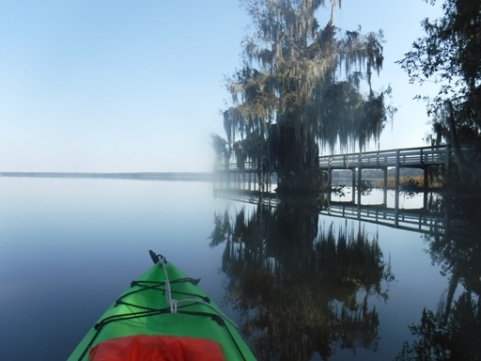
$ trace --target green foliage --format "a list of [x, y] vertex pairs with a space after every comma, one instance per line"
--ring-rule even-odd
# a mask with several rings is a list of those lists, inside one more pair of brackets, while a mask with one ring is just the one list
[[211, 144], [214, 150], [216, 157], [216, 163], [219, 164], [225, 163], [225, 167], [228, 167], [228, 163], [231, 155], [231, 151], [229, 145], [227, 141], [217, 134], [212, 134], [211, 137], [212, 142]]
[[[399, 61], [403, 69], [407, 71], [411, 82], [423, 83], [427, 81], [439, 84], [439, 91], [434, 98], [424, 97], [428, 104], [428, 114], [432, 118], [434, 136], [438, 143], [444, 141], [453, 145], [459, 168], [469, 169], [466, 159], [471, 163], [479, 160], [481, 132], [481, 2], [477, 0], [442, 0], [443, 17], [436, 20], [425, 19], [422, 23], [426, 36], [415, 41], [412, 50], [405, 54], [405, 58]], [[470, 144], [470, 152], [476, 152], [475, 156], [466, 154], [466, 144]], [[430, 0], [433, 5], [442, 1]]]

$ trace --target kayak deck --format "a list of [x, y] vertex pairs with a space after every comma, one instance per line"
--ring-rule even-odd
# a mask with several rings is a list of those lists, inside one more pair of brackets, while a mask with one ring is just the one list
[[197, 284], [200, 280], [187, 277], [182, 271], [169, 262], [163, 256], [158, 256], [151, 252], [151, 256], [156, 264], [135, 281], [131, 285], [100, 318], [94, 327], [90, 330], [70, 356], [68, 361], [89, 361], [89, 351], [101, 342], [115, 338], [139, 335], [161, 335], [210, 339], [216, 341], [221, 346], [226, 360], [255, 360], [254, 356], [237, 331], [235, 326], [221, 311], [218, 307]]

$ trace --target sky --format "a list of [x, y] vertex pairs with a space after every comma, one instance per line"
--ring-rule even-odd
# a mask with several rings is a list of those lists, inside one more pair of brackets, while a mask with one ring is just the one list
[[[215, 160], [210, 137], [213, 132], [224, 136], [221, 111], [229, 106], [229, 95], [224, 87], [225, 79], [241, 67], [241, 42], [247, 31], [250, 21], [238, 0], [14, 0], [0, 2], [0, 172], [152, 172], [211, 171]], [[344, 0], [335, 15], [335, 25], [346, 30], [355, 30], [360, 25], [363, 32], [384, 30], [384, 69], [373, 81], [374, 89], [393, 88], [391, 103], [399, 109], [392, 123], [388, 124], [379, 142], [370, 146], [371, 150], [421, 146], [430, 129], [424, 103], [412, 99], [417, 94], [431, 94], [435, 89], [435, 84], [411, 85], [405, 72], [395, 62], [410, 50], [414, 40], [423, 35], [420, 24], [422, 19], [440, 17], [440, 10], [420, 0]]]

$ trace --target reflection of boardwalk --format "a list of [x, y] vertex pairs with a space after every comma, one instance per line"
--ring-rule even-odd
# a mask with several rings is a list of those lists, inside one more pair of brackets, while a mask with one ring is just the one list
[[[466, 222], [461, 220], [449, 220], [442, 214], [429, 212], [424, 209], [403, 209], [389, 208], [383, 205], [366, 205], [348, 204], [341, 202], [330, 202], [330, 204], [321, 210], [320, 214], [336, 217], [361, 221], [406, 230], [412, 231], [435, 236], [441, 236], [449, 233], [451, 237], [462, 238], [469, 238], [468, 230], [466, 226]], [[259, 192], [245, 191], [228, 191], [216, 190], [215, 195], [221, 198], [237, 200], [243, 202], [254, 204], [259, 204]], [[272, 193], [264, 193], [262, 202], [265, 204], [276, 206], [279, 201], [276, 194]]]
[[362, 205], [335, 203], [331, 203], [328, 208], [321, 211], [321, 214], [350, 219], [377, 224], [400, 229], [413, 231], [434, 236], [442, 236], [447, 235], [452, 239], [460, 240], [463, 239], [471, 239], [478, 236], [470, 232], [469, 225], [467, 221], [460, 219], [452, 219], [443, 214], [437, 213], [431, 213], [423, 209], [402, 209], [388, 208], [383, 205]]
[[353, 205], [349, 204], [331, 203], [329, 207], [320, 213], [332, 216], [346, 218], [383, 225], [391, 227], [436, 235], [441, 235], [445, 233], [445, 219], [442, 215], [436, 214], [430, 214], [422, 209], [411, 209], [413, 210], [387, 208], [383, 206]]

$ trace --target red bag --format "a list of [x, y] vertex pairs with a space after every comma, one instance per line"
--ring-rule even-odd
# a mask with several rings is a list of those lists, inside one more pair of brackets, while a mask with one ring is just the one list
[[169, 336], [159, 336], [137, 335], [136, 336], [122, 337], [109, 340], [100, 343], [90, 350], [90, 360], [93, 361], [208, 361], [225, 361], [221, 346], [216, 342], [209, 339]]

